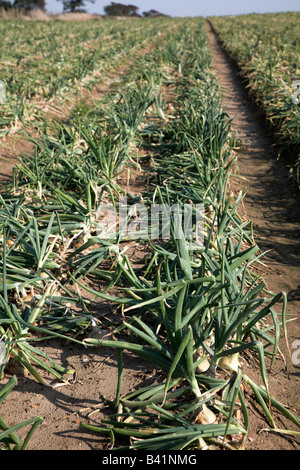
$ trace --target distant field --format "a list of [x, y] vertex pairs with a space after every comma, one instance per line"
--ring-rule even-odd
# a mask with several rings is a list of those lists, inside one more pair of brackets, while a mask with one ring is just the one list
[[[294, 152], [299, 158], [300, 152], [300, 12], [294, 13], [266, 14], [262, 15], [247, 15], [231, 17], [221, 17], [209, 18], [227, 52], [240, 68], [242, 76], [246, 79], [251, 94], [262, 109], [266, 116], [271, 128], [275, 132], [282, 151]], [[299, 162], [294, 170], [294, 174], [300, 186]]]
[[81, 86], [89, 87], [93, 86], [93, 81], [104, 82], [107, 78], [107, 73], [114, 68], [119, 61], [132, 55], [135, 51], [147, 44], [156, 33], [156, 26], [146, 20], [142, 26], [132, 22], [117, 22], [108, 20], [80, 21], [80, 25], [71, 21], [21, 21], [17, 20], [2, 20], [1, 29], [3, 36], [0, 54], [1, 66], [0, 72], [1, 80], [6, 83], [6, 105], [1, 105], [0, 124], [0, 135], [9, 132], [11, 127], [17, 127], [20, 120], [32, 120], [38, 117], [38, 113], [46, 105], [53, 102], [54, 98], [59, 96], [60, 107], [67, 98], [70, 91], [74, 94], [76, 87]]

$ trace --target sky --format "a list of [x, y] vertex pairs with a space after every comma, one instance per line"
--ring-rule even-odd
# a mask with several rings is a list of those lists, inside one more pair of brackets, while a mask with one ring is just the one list
[[[232, 15], [252, 13], [259, 13], [291, 11], [300, 11], [300, 0], [254, 0], [245, 2], [240, 0], [156, 0], [124, 0], [113, 0], [117, 3], [132, 4], [139, 7], [139, 13], [153, 9], [157, 10], [165, 14], [172, 16], [215, 16]], [[112, 0], [95, 0], [94, 4], [86, 1], [85, 8], [89, 13], [94, 13], [103, 14], [103, 7], [110, 4]], [[57, 0], [46, 0], [47, 10], [52, 13], [58, 13], [62, 11], [62, 2]]]

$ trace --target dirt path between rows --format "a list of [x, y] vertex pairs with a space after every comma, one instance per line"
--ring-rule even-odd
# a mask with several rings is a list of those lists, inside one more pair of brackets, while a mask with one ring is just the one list
[[[243, 207], [247, 218], [253, 221], [254, 238], [262, 251], [268, 251], [264, 258], [266, 269], [263, 274], [269, 289], [275, 293], [286, 291], [288, 298], [288, 313], [296, 320], [288, 324], [289, 344], [293, 360], [289, 356], [283, 340], [281, 348], [287, 360], [286, 371], [282, 362], [271, 375], [271, 393], [294, 410], [299, 410], [299, 395], [300, 373], [299, 358], [295, 346], [300, 337], [300, 195], [297, 189], [292, 186], [288, 176], [288, 169], [284, 162], [276, 159], [276, 152], [272, 138], [268, 135], [264, 121], [257, 108], [251, 101], [234, 65], [222, 50], [217, 37], [208, 21], [207, 30], [212, 53], [213, 64], [222, 90], [223, 105], [232, 120], [232, 130], [243, 143], [243, 150], [236, 155], [240, 175], [243, 179], [235, 178], [232, 188], [235, 194], [241, 189], [246, 191]], [[256, 412], [257, 421], [251, 434], [250, 447], [261, 449], [277, 449], [292, 448], [289, 441], [274, 434], [258, 433], [259, 429], [267, 427]]]

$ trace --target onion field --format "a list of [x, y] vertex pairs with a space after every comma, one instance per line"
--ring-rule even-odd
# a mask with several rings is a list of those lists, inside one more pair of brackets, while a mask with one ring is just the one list
[[300, 156], [300, 138], [299, 127], [300, 123], [299, 106], [299, 96], [300, 56], [299, 45], [300, 33], [299, 28], [300, 12], [288, 13], [211, 18], [211, 22], [228, 54], [238, 66], [242, 77], [244, 78], [251, 94], [261, 109], [266, 118], [271, 131], [276, 135], [279, 153], [295, 155], [295, 164], [291, 166], [291, 174], [300, 188], [299, 160]]
[[[0, 105], [0, 133], [4, 147], [18, 138], [30, 141], [34, 149], [32, 154], [21, 153], [10, 180], [0, 186], [0, 449], [26, 449], [44, 421], [38, 410], [35, 418], [11, 426], [1, 411], [1, 406], [18, 382], [18, 376], [9, 374], [7, 367], [13, 360], [43, 387], [72, 383], [76, 371], [49, 357], [42, 349], [43, 342], [59, 339], [88, 354], [98, 348], [109, 348], [114, 354], [118, 378], [114, 399], [104, 403], [110, 413], [97, 424], [83, 421], [77, 425], [82, 431], [107, 437], [110, 448], [118, 450], [164, 450], [245, 449], [251, 424], [248, 408], [249, 391], [256, 401], [269, 429], [281, 429], [273, 413], [282, 416], [288, 426], [282, 432], [295, 437], [299, 431], [300, 419], [273, 394], [269, 384], [269, 373], [275, 362], [282, 359], [280, 339], [288, 344], [287, 294], [283, 291], [271, 292], [261, 274], [263, 254], [255, 239], [252, 222], [241, 215], [244, 194], [233, 197], [231, 190], [232, 175], [238, 166], [230, 118], [222, 106], [221, 92], [213, 67], [204, 18], [160, 18], [135, 20], [100, 20], [75, 22], [1, 21], [1, 80], [6, 84], [6, 102]], [[284, 15], [277, 24], [283, 34], [268, 35], [269, 16], [263, 16], [259, 31], [256, 17], [210, 20], [249, 82], [251, 91], [266, 110], [283, 147], [299, 146], [299, 109], [289, 103], [293, 76], [285, 69], [284, 60], [292, 61], [296, 76], [299, 70], [299, 48], [290, 48], [299, 35], [299, 15], [294, 15], [295, 27], [286, 32]], [[123, 370], [127, 352], [160, 371], [151, 385], [137, 387], [132, 393], [123, 394]], [[251, 360], [260, 375], [258, 383], [244, 369]], [[154, 208], [162, 208], [162, 225], [149, 216]], [[107, 222], [103, 209], [109, 208], [117, 217], [113, 223]], [[125, 217], [121, 218], [120, 210], [124, 199], [127, 205]], [[187, 212], [190, 231], [186, 231], [182, 221]], [[201, 212], [201, 231], [197, 233], [199, 208]], [[270, 96], [276, 92], [275, 109]], [[137, 249], [140, 257], [131, 255]]]

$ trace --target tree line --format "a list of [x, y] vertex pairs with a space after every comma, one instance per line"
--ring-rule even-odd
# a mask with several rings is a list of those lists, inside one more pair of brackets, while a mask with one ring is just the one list
[[38, 9], [45, 10], [46, 8], [46, 4], [45, 0], [16, 0], [12, 1], [8, 0], [0, 0], [0, 9], [8, 10], [12, 8], [16, 9], [20, 9], [28, 11]]
[[[129, 4], [128, 5], [114, 2], [111, 2], [111, 4], [104, 7], [104, 12], [106, 16], [115, 17], [113, 16], [137, 18], [146, 17], [153, 17], [168, 16], [153, 9], [146, 11], [141, 14], [138, 11], [139, 7]], [[39, 9], [46, 11], [46, 0], [0, 0], [0, 9], [8, 10], [12, 8], [28, 11]], [[57, 0], [62, 3], [64, 12], [84, 12], [86, 2], [94, 3], [95, 0]]]
[[138, 13], [139, 8], [133, 5], [126, 5], [119, 3], [111, 2], [111, 4], [109, 5], [104, 7], [104, 11], [107, 16], [138, 17], [148, 17], [167, 16], [153, 9], [143, 13], [142, 15]]

